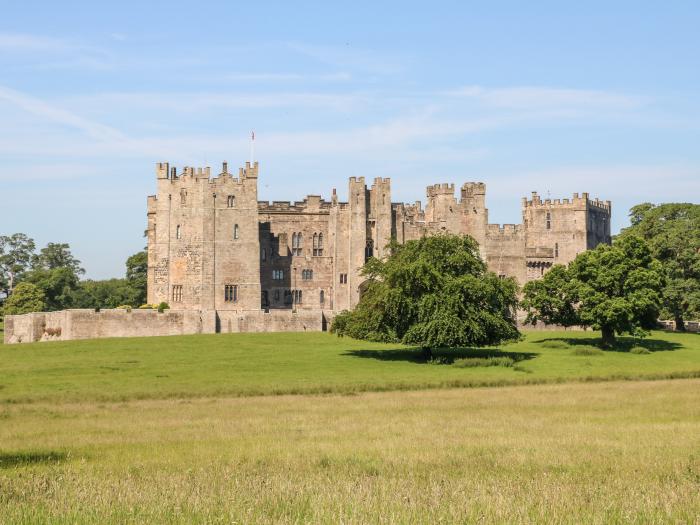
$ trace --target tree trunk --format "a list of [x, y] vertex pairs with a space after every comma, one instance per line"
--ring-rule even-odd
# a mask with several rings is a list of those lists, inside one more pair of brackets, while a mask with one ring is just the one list
[[430, 347], [424, 347], [423, 350], [426, 361], [428, 361], [432, 360], [433, 357], [432, 350]]
[[605, 325], [601, 328], [602, 336], [602, 348], [614, 348], [616, 340], [615, 335], [614, 329]]
[[682, 316], [683, 315], [678, 314], [676, 315], [675, 316], [675, 329], [676, 331], [685, 332], [686, 330], [684, 320]]

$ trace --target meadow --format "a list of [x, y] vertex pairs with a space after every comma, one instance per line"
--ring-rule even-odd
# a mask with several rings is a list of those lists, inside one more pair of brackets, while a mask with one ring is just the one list
[[[243, 334], [111, 339], [41, 343], [3, 346], [0, 364], [0, 402], [69, 401], [117, 401], [139, 399], [187, 398], [206, 396], [244, 396], [404, 390], [480, 386], [496, 386], [574, 381], [599, 381], [621, 379], [653, 379], [700, 377], [700, 335], [654, 332], [651, 337], [638, 341], [622, 338], [620, 351], [598, 351], [596, 333], [570, 332], [526, 332], [523, 341], [491, 348], [436, 351], [431, 365], [417, 349], [393, 345], [370, 343], [318, 333]], [[460, 366], [465, 359], [486, 360], [505, 356], [512, 366]], [[628, 350], [640, 345], [650, 353], [637, 355]]]
[[0, 346], [0, 523], [444, 523], [461, 522], [514, 523], [697, 523], [700, 519], [700, 335], [656, 332], [644, 341], [623, 340], [618, 351], [597, 351], [595, 334], [583, 332], [528, 332], [523, 341], [498, 347], [437, 352], [429, 363], [414, 349], [337, 338], [326, 334], [245, 334], [63, 342]]

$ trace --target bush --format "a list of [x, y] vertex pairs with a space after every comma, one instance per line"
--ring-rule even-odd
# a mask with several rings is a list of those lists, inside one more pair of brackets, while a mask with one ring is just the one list
[[582, 347], [574, 349], [573, 354], [577, 356], [600, 356], [604, 354], [604, 352], [598, 348], [586, 347]]
[[542, 342], [540, 346], [544, 348], [561, 349], [568, 348], [569, 346], [568, 344], [563, 341], [557, 340], [546, 340]]
[[651, 352], [647, 349], [641, 346], [635, 346], [631, 348], [629, 352], [632, 354], [641, 355], [651, 354]]
[[126, 310], [130, 312], [132, 310], [132, 306], [130, 305], [119, 305], [121, 306], [117, 306], [116, 309], [121, 309]]
[[158, 306], [157, 304], [157, 309], [159, 313], [163, 313], [164, 311], [165, 310], [170, 309], [169, 304], [166, 302], [161, 302]]
[[485, 367], [495, 366], [508, 367], [512, 367], [515, 362], [513, 358], [509, 357], [490, 357], [486, 358], [480, 357], [474, 357], [472, 358], [466, 358], [455, 360], [453, 365], [458, 368]]

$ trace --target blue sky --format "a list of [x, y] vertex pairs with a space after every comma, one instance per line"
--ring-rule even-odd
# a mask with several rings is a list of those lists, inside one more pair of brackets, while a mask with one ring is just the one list
[[93, 279], [123, 275], [125, 258], [144, 246], [146, 196], [155, 192], [154, 163], [218, 167], [223, 159], [235, 167], [248, 159], [250, 130], [256, 131], [256, 157], [261, 166], [260, 199], [298, 201], [310, 192], [328, 197], [335, 186], [343, 199], [349, 176], [392, 177], [393, 201], [424, 200], [426, 185], [439, 182], [485, 181], [491, 222], [520, 223], [520, 198], [535, 190], [554, 199], [585, 191], [613, 202], [613, 227], [625, 226], [629, 207], [639, 202], [700, 201], [700, 4], [696, 2], [495, 2], [261, 2], [20, 2], [1, 2], [0, 29], [0, 211], [0, 235], [23, 231], [40, 242], [68, 242]]

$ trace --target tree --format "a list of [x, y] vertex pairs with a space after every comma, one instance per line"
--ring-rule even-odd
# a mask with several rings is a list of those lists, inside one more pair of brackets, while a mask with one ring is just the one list
[[22, 278], [23, 274], [27, 271], [34, 256], [35, 246], [34, 240], [22, 233], [16, 233], [10, 236], [0, 236], [0, 291], [2, 291], [7, 295], [11, 294], [16, 283]]
[[40, 312], [45, 310], [44, 294], [42, 290], [34, 284], [23, 282], [16, 286], [11, 296], [5, 302], [3, 308], [4, 315], [15, 315], [33, 312]]
[[133, 298], [131, 302], [123, 302], [118, 304], [133, 304], [137, 305], [144, 304], [147, 299], [147, 281], [148, 259], [147, 250], [145, 249], [127, 258], [126, 263], [126, 279], [133, 291]]
[[662, 262], [666, 279], [666, 284], [663, 291], [662, 316], [675, 319], [677, 330], [685, 330], [685, 320], [700, 317], [700, 205], [683, 203], [662, 204], [657, 206], [649, 203], [634, 206], [630, 211], [631, 226], [623, 230], [617, 238], [622, 239], [631, 236], [638, 236], [646, 240], [651, 249], [652, 255]]
[[78, 277], [71, 267], [59, 267], [51, 269], [36, 269], [26, 274], [25, 281], [36, 285], [45, 294], [46, 307], [48, 311], [54, 311], [72, 307], [74, 302], [74, 295], [79, 283]]
[[80, 282], [77, 289], [73, 293], [73, 299], [72, 306], [76, 308], [115, 308], [118, 306], [128, 304], [137, 306], [144, 303], [140, 299], [140, 292], [133, 287], [126, 279], [110, 279], [108, 280], [85, 280]]
[[48, 243], [46, 247], [41, 249], [39, 254], [34, 258], [32, 266], [35, 269], [51, 270], [59, 268], [68, 268], [77, 276], [82, 275], [86, 272], [80, 265], [80, 261], [72, 255], [69, 244], [65, 243]]
[[541, 321], [552, 324], [589, 326], [602, 332], [602, 345], [608, 347], [614, 346], [616, 334], [628, 333], [641, 336], [645, 334], [644, 329], [653, 327], [657, 321], [661, 302], [661, 292], [664, 282], [663, 270], [660, 263], [652, 257], [650, 247], [639, 237], [628, 236], [611, 246], [603, 244], [594, 249], [581, 253], [566, 267], [559, 265], [553, 267], [542, 279], [525, 284], [522, 305], [528, 312], [527, 323]]
[[359, 302], [354, 311], [341, 313], [333, 323], [332, 330], [339, 334], [367, 340], [405, 343], [418, 345], [429, 353], [431, 348], [489, 345], [519, 337], [515, 320], [517, 285], [513, 279], [501, 279], [486, 270], [486, 264], [480, 259], [477, 243], [470, 237], [445, 234], [427, 237], [400, 245], [392, 243], [389, 257], [385, 262], [371, 258], [361, 272], [367, 279]]

